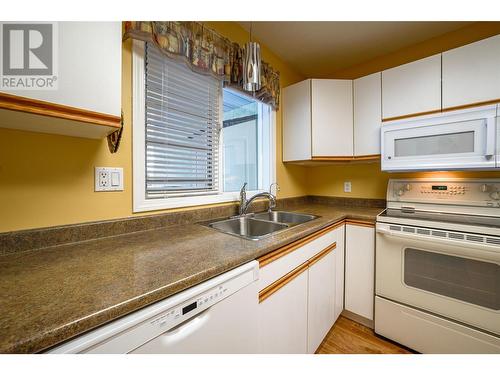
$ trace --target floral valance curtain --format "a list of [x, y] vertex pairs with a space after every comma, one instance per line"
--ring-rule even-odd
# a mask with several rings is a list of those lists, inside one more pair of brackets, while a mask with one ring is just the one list
[[[125, 25], [125, 38], [129, 37], [145, 41], [154, 42], [165, 55], [185, 62], [193, 71], [203, 74], [209, 74], [223, 81], [225, 85], [242, 91], [243, 81], [242, 73], [243, 65], [243, 48], [237, 44], [222, 36], [198, 22], [159, 21], [127, 21]], [[271, 105], [274, 109], [278, 109], [280, 89], [279, 80], [279, 72], [273, 69], [269, 64], [262, 62], [261, 73], [262, 88], [255, 93], [255, 97], [265, 103]]]

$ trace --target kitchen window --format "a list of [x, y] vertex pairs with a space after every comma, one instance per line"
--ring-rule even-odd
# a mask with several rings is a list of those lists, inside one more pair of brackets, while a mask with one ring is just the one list
[[211, 77], [194, 72], [182, 62], [164, 56], [154, 44], [134, 41], [133, 54], [133, 158], [134, 212], [235, 201], [238, 200], [240, 187], [247, 181], [250, 195], [266, 190], [275, 179], [275, 126], [274, 111], [267, 105], [243, 93], [222, 86], [221, 82]]

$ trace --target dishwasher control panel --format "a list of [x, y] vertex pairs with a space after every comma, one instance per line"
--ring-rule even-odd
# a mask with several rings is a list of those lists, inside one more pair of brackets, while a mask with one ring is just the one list
[[220, 285], [198, 296], [187, 302], [181, 304], [169, 310], [149, 322], [153, 325], [168, 326], [176, 325], [177, 321], [181, 321], [186, 320], [181, 318], [193, 316], [208, 308], [226, 297], [229, 293], [229, 288], [225, 285]]

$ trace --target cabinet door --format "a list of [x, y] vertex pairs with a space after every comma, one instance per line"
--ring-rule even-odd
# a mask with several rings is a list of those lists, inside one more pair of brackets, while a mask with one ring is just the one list
[[314, 353], [334, 323], [335, 291], [335, 254], [336, 248], [318, 261], [310, 266], [308, 273], [309, 280], [308, 289], [309, 293], [308, 304], [308, 343], [307, 347], [308, 353]]
[[311, 80], [306, 80], [287, 87], [283, 91], [283, 161], [309, 160], [311, 157]]
[[355, 80], [353, 81], [354, 99], [354, 155], [356, 156], [380, 154], [380, 143], [381, 109], [381, 73], [379, 72]]
[[312, 79], [312, 95], [311, 99], [312, 113], [312, 156], [353, 156], [353, 111], [352, 80], [316, 79]]
[[338, 319], [344, 308], [344, 259], [345, 249], [344, 247], [345, 225], [343, 225], [335, 230], [336, 236], [336, 243], [337, 245], [334, 251], [335, 261], [335, 291], [334, 322]]
[[446, 108], [498, 99], [500, 99], [500, 34], [468, 45], [444, 52], [442, 56], [443, 82], [443, 108]]
[[56, 90], [18, 90], [14, 91], [2, 90], [11, 94], [101, 113], [117, 116], [121, 116], [122, 36], [122, 27], [121, 22], [58, 22], [58, 47], [56, 51], [57, 81], [58, 86]]
[[278, 290], [273, 294], [259, 304], [259, 345], [261, 353], [272, 354], [276, 353], [280, 354], [290, 353], [305, 354], [307, 349], [307, 312], [308, 274], [307, 269]]
[[346, 225], [345, 250], [345, 260], [346, 264], [345, 269], [345, 309], [358, 315], [373, 321], [374, 281], [374, 228], [348, 224]]
[[382, 72], [382, 116], [384, 119], [427, 112], [441, 109], [441, 54], [439, 54], [387, 70]]

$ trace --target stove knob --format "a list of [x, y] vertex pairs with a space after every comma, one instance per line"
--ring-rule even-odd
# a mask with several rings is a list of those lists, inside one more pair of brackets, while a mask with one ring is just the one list
[[410, 191], [411, 189], [411, 185], [410, 184], [406, 184], [405, 183], [404, 188], [406, 191]]
[[484, 193], [489, 191], [489, 185], [485, 184], [484, 184], [480, 186], [480, 191]]
[[492, 193], [491, 192], [490, 197], [494, 200], [500, 200], [500, 191], [496, 191]]
[[404, 190], [403, 189], [399, 189], [397, 192], [398, 197], [399, 196], [402, 196], [404, 194]]

